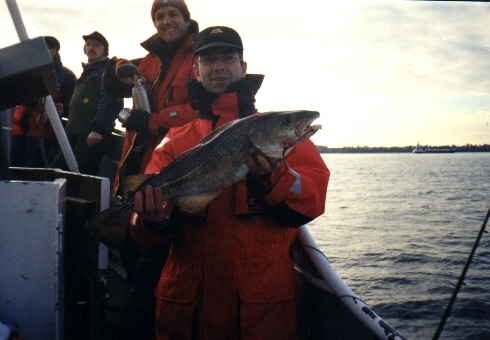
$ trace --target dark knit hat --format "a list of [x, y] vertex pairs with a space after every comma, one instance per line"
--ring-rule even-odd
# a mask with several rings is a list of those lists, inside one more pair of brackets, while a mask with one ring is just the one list
[[98, 41], [103, 44], [103, 45], [105, 49], [105, 56], [108, 56], [109, 48], [109, 44], [106, 38], [100, 33], [96, 31], [94, 31], [94, 32], [88, 35], [84, 35], [82, 36], [85, 41], [89, 39], [93, 39]]
[[239, 50], [243, 50], [243, 46], [241, 38], [237, 32], [233, 29], [228, 27], [222, 26], [214, 26], [205, 29], [199, 33], [196, 37], [194, 41], [193, 50], [193, 54], [198, 54], [204, 50], [213, 47], [231, 47]]
[[190, 20], [190, 13], [186, 4], [184, 0], [154, 0], [151, 10], [151, 17], [153, 22], [155, 18], [155, 14], [158, 9], [165, 6], [172, 6], [178, 9], [182, 14], [184, 18], [184, 21], [189, 22]]
[[48, 49], [55, 48], [58, 52], [60, 49], [60, 43], [55, 37], [51, 36], [43, 36], [43, 38], [48, 48]]

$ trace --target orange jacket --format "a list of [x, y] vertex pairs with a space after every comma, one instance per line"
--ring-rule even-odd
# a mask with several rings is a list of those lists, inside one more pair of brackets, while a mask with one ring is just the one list
[[[13, 135], [34, 137], [38, 137], [38, 130], [43, 132], [43, 137], [47, 139], [55, 139], [55, 134], [48, 119], [41, 130], [38, 121], [41, 111], [41, 106], [39, 102], [27, 102], [17, 107], [13, 115], [11, 127]], [[71, 70], [63, 66], [60, 55], [59, 54], [53, 57], [53, 63], [59, 90], [52, 93], [52, 99], [55, 104], [63, 104], [63, 117], [68, 117], [69, 113], [69, 105], [74, 89], [77, 78]], [[29, 110], [29, 111], [24, 118], [24, 113]], [[47, 117], [47, 112], [43, 114]]]
[[[151, 158], [153, 149], [160, 143], [169, 128], [181, 126], [197, 118], [197, 113], [188, 103], [188, 96], [185, 84], [186, 80], [195, 78], [192, 65], [194, 58], [192, 51], [192, 47], [194, 35], [190, 35], [172, 59], [164, 77], [160, 77], [162, 62], [160, 58], [166, 57], [162, 51], [157, 35], [152, 37], [141, 45], [151, 52], [144, 57], [138, 67], [141, 74], [146, 80], [146, 84], [153, 111], [150, 116], [149, 127], [149, 142], [146, 146], [140, 165], [139, 173], [143, 173]], [[113, 187], [113, 193], [116, 194], [118, 188], [120, 175], [124, 175], [124, 166], [130, 153], [133, 148], [135, 140], [137, 134], [133, 131], [127, 131], [115, 181]]]
[[[200, 338], [275, 338], [299, 338], [297, 295], [293, 264], [289, 251], [299, 225], [293, 218], [287, 224], [277, 223], [275, 214], [270, 214], [248, 195], [246, 182], [243, 178], [239, 183], [228, 188], [212, 201], [202, 214], [194, 216], [184, 223], [180, 231], [172, 242], [170, 253], [155, 292], [158, 301], [156, 313], [158, 339], [191, 338], [193, 318], [197, 316]], [[305, 217], [305, 223], [321, 215], [324, 211], [329, 172], [312, 141], [305, 141], [288, 154], [286, 161], [289, 166], [283, 164], [270, 175], [271, 191], [263, 198], [268, 206], [279, 207], [286, 213], [291, 211]], [[179, 154], [194, 146], [213, 129], [211, 120], [198, 119], [181, 128], [171, 129], [166, 138], [170, 141], [156, 148], [146, 172], [153, 173], [159, 170]], [[221, 96], [213, 105], [213, 113], [219, 116], [216, 128], [238, 117], [236, 93], [228, 93]], [[148, 245], [154, 244], [158, 239], [135, 213], [131, 219], [131, 231], [134, 238]], [[291, 189], [301, 181], [301, 192]]]
[[[35, 137], [38, 137], [38, 132], [42, 131], [43, 135], [42, 137], [46, 139], [53, 139], [56, 137], [52, 127], [48, 119], [42, 126], [42, 129], [40, 129], [39, 121], [41, 113], [41, 104], [38, 102], [31, 102], [19, 105], [14, 112], [12, 119], [11, 130], [12, 135]], [[53, 103], [63, 103], [59, 92], [52, 93]], [[24, 114], [27, 114], [25, 123], [22, 122]], [[43, 115], [47, 116], [46, 111]], [[27, 129], [24, 133], [23, 129]]]

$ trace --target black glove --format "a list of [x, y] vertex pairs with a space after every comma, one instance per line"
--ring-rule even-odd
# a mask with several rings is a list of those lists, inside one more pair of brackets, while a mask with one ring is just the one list
[[149, 123], [150, 115], [147, 111], [136, 109], [130, 111], [130, 115], [122, 125], [124, 127], [129, 131], [135, 131], [140, 134], [149, 134], [149, 129], [148, 127]]
[[212, 106], [213, 102], [219, 98], [219, 95], [209, 92], [205, 90], [201, 83], [194, 79], [186, 81], [186, 86], [188, 90], [189, 101], [193, 109], [198, 110], [200, 115], [207, 115], [212, 114]]
[[102, 82], [102, 89], [108, 96], [116, 98], [127, 98], [131, 96], [132, 85], [128, 85], [122, 82], [116, 74], [116, 69], [115, 65], [116, 61], [113, 57], [103, 73]]
[[119, 79], [130, 78], [131, 78], [135, 75], [140, 75], [140, 73], [138, 69], [134, 64], [130, 63], [124, 63], [116, 68], [116, 75], [117, 75]]
[[268, 194], [272, 189], [267, 185], [267, 178], [268, 178], [270, 174], [263, 176], [259, 176], [259, 177], [248, 174], [246, 177], [246, 183], [247, 189], [251, 196], [255, 197], [256, 198], [262, 198]]

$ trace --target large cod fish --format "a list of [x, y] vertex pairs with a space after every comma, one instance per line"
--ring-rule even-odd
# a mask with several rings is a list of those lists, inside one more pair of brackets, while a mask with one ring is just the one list
[[165, 199], [173, 199], [175, 203], [181, 210], [191, 213], [196, 213], [209, 204], [223, 189], [236, 183], [250, 171], [244, 160], [248, 154], [259, 153], [271, 159], [283, 159], [292, 148], [310, 137], [320, 129], [322, 125], [311, 125], [313, 121], [319, 117], [319, 113], [315, 111], [283, 111], [260, 113], [241, 119], [235, 120], [217, 129], [201, 140], [197, 146], [185, 152], [173, 160], [156, 174], [128, 176], [122, 179], [121, 187], [128, 190], [127, 198], [123, 202], [99, 213], [86, 224], [89, 231], [103, 243], [114, 248], [120, 247], [133, 209], [134, 197], [134, 192], [142, 190], [147, 186], [161, 187]]

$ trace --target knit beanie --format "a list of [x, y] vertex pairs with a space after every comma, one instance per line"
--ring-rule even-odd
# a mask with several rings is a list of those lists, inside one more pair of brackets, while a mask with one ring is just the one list
[[151, 10], [151, 17], [153, 22], [154, 20], [156, 11], [160, 8], [166, 6], [172, 6], [178, 9], [182, 14], [184, 18], [184, 21], [189, 22], [190, 20], [190, 13], [186, 4], [184, 0], [154, 0]]

